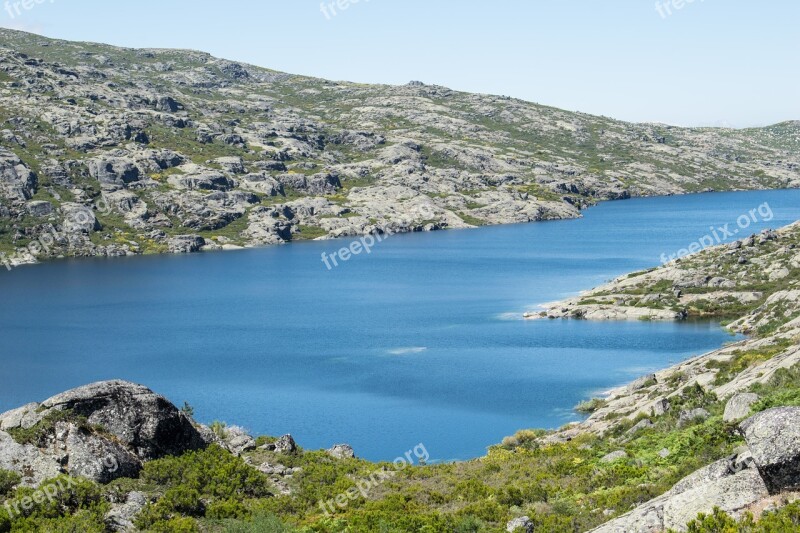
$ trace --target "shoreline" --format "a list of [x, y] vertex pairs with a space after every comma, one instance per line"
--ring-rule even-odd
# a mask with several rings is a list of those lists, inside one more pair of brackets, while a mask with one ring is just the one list
[[[369, 232], [347, 236], [325, 236], [308, 239], [301, 239], [263, 244], [218, 244], [202, 236], [189, 234], [172, 236], [171, 239], [202, 238], [205, 244], [195, 249], [149, 253], [130, 252], [110, 254], [62, 255], [39, 258], [30, 253], [20, 253], [20, 248], [9, 254], [0, 252], [0, 272], [4, 270], [11, 271], [15, 268], [68, 260], [77, 260], [95, 258], [115, 259], [125, 257], [136, 257], [186, 255], [213, 252], [222, 252], [261, 249], [314, 242], [341, 241], [351, 241], [373, 234], [379, 227]], [[439, 227], [428, 230], [420, 227], [411, 227], [404, 231], [394, 231], [389, 235], [403, 235], [419, 233], [432, 233], [459, 230], [470, 230], [563, 221], [583, 220], [583, 213], [605, 203], [665, 198], [679, 198], [703, 195], [790, 191], [800, 190], [800, 184], [796, 187], [782, 188], [762, 188], [713, 191], [687, 192], [647, 195], [632, 195], [626, 198], [595, 199], [593, 203], [578, 211], [578, 216], [536, 220], [525, 222], [514, 221], [498, 223], [490, 223], [478, 226], [458, 227]], [[540, 305], [559, 304], [567, 300], [561, 300], [556, 302], [547, 302]], [[582, 296], [585, 290], [577, 295]]]

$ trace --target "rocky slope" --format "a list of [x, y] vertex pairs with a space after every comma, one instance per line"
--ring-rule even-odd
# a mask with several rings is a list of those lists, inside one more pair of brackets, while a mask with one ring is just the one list
[[[752, 407], [763, 399], [753, 391], [781, 381], [780, 377], [800, 367], [800, 222], [776, 231], [769, 230], [726, 245], [714, 247], [654, 269], [625, 276], [569, 300], [552, 305], [538, 318], [600, 320], [631, 319], [646, 320], [727, 319], [730, 330], [750, 335], [745, 339], [638, 380], [584, 405], [593, 412], [586, 421], [541, 439], [544, 444], [564, 442], [588, 432], [598, 435], [613, 433], [623, 420], [626, 427], [620, 443], [671, 418], [683, 425], [713, 417], [708, 406], [688, 408], [684, 405], [687, 394], [700, 394], [718, 407], [724, 423], [733, 424], [750, 415]], [[783, 453], [797, 449], [795, 410], [778, 410], [770, 414], [761, 414], [739, 427], [748, 446], [679, 482], [672, 490], [600, 528], [600, 532], [683, 530], [687, 522], [699, 512], [710, 513], [715, 506], [735, 516], [778, 504], [800, 488], [800, 472], [790, 469]], [[614, 460], [628, 456], [623, 452]]]
[[800, 222], [776, 231], [769, 230], [726, 245], [709, 248], [696, 254], [679, 259], [659, 268], [627, 275], [568, 300], [550, 305], [542, 312], [529, 314], [528, 318], [571, 318], [593, 320], [681, 320], [713, 317], [732, 320], [728, 326], [732, 331], [749, 334], [771, 332], [791, 319], [800, 317]]
[[0, 38], [0, 251], [9, 263], [29, 262], [46, 257], [181, 252], [383, 232], [413, 231], [577, 217], [581, 209], [599, 200], [711, 190], [795, 187], [800, 183], [800, 126], [796, 121], [752, 130], [688, 129], [649, 124], [630, 124], [605, 118], [563, 111], [505, 97], [462, 93], [417, 82], [398, 87], [333, 82], [271, 71], [185, 50], [135, 50], [95, 44], [68, 42], [2, 29]]

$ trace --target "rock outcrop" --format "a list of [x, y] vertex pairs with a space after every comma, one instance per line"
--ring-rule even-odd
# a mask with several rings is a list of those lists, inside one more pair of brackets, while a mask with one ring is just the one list
[[710, 514], [716, 507], [735, 517], [740, 517], [743, 513], [769, 498], [771, 494], [800, 489], [800, 408], [778, 408], [763, 412], [743, 422], [740, 427], [747, 441], [748, 449], [734, 456], [717, 462], [690, 475], [679, 482], [667, 493], [594, 530], [598, 533], [659, 533], [666, 530], [685, 531], [687, 525], [701, 513]]
[[[116, 478], [137, 476], [143, 462], [204, 447], [210, 442], [202, 436], [191, 419], [163, 397], [142, 386], [122, 381], [109, 381], [96, 383], [68, 391], [48, 399], [41, 403], [33, 403], [0, 415], [0, 468], [19, 473], [26, 484], [34, 486], [61, 473], [84, 477], [104, 484]], [[17, 442], [13, 436], [22, 435], [29, 439], [31, 429], [36, 429], [35, 441]]]
[[774, 494], [786, 490], [800, 490], [800, 408], [791, 407], [773, 409], [760, 413], [742, 423], [740, 427], [746, 440], [753, 459], [770, 492]]

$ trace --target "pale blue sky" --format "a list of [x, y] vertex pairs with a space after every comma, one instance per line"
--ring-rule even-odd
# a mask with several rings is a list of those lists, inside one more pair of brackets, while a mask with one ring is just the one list
[[[16, 14], [11, 1], [12, 18], [6, 9], [0, 10], [0, 25], [67, 39], [95, 41], [134, 47], [174, 47], [200, 49], [224, 57], [288, 72], [341, 80], [398, 84], [417, 80], [469, 91], [509, 95], [553, 106], [636, 121], [656, 121], [684, 125], [762, 125], [800, 117], [800, 30], [800, 2], [794, 0], [684, 0], [684, 7], [659, 14], [655, 0], [493, 0], [489, 1], [361, 0], [344, 11], [322, 13], [320, 0], [46, 0]], [[659, 0], [671, 4], [682, 0]]]

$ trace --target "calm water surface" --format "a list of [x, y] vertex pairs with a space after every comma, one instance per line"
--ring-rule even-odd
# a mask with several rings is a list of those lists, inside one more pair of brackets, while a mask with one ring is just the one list
[[737, 217], [768, 201], [775, 219], [754, 225], [743, 234], [800, 220], [800, 190], [699, 195], [608, 203], [586, 211], [585, 219], [390, 237], [367, 255], [361, 255], [328, 272], [320, 257], [349, 243], [328, 241], [235, 252], [179, 256], [64, 261], [0, 272], [0, 411], [92, 381], [119, 378], [144, 383], [179, 404], [188, 401], [201, 421], [223, 420], [242, 425], [258, 435], [292, 433], [303, 447], [319, 448], [342, 442], [351, 443], [361, 457], [390, 460], [422, 442], [436, 460], [465, 459], [484, 454], [486, 447], [521, 428], [559, 426], [577, 417], [570, 407], [593, 394], [724, 343], [732, 338], [713, 324], [610, 323], [522, 321], [520, 315], [538, 304], [569, 296], [627, 272], [658, 265], [661, 253], [671, 254], [708, 234], [712, 225], [735, 224]]

